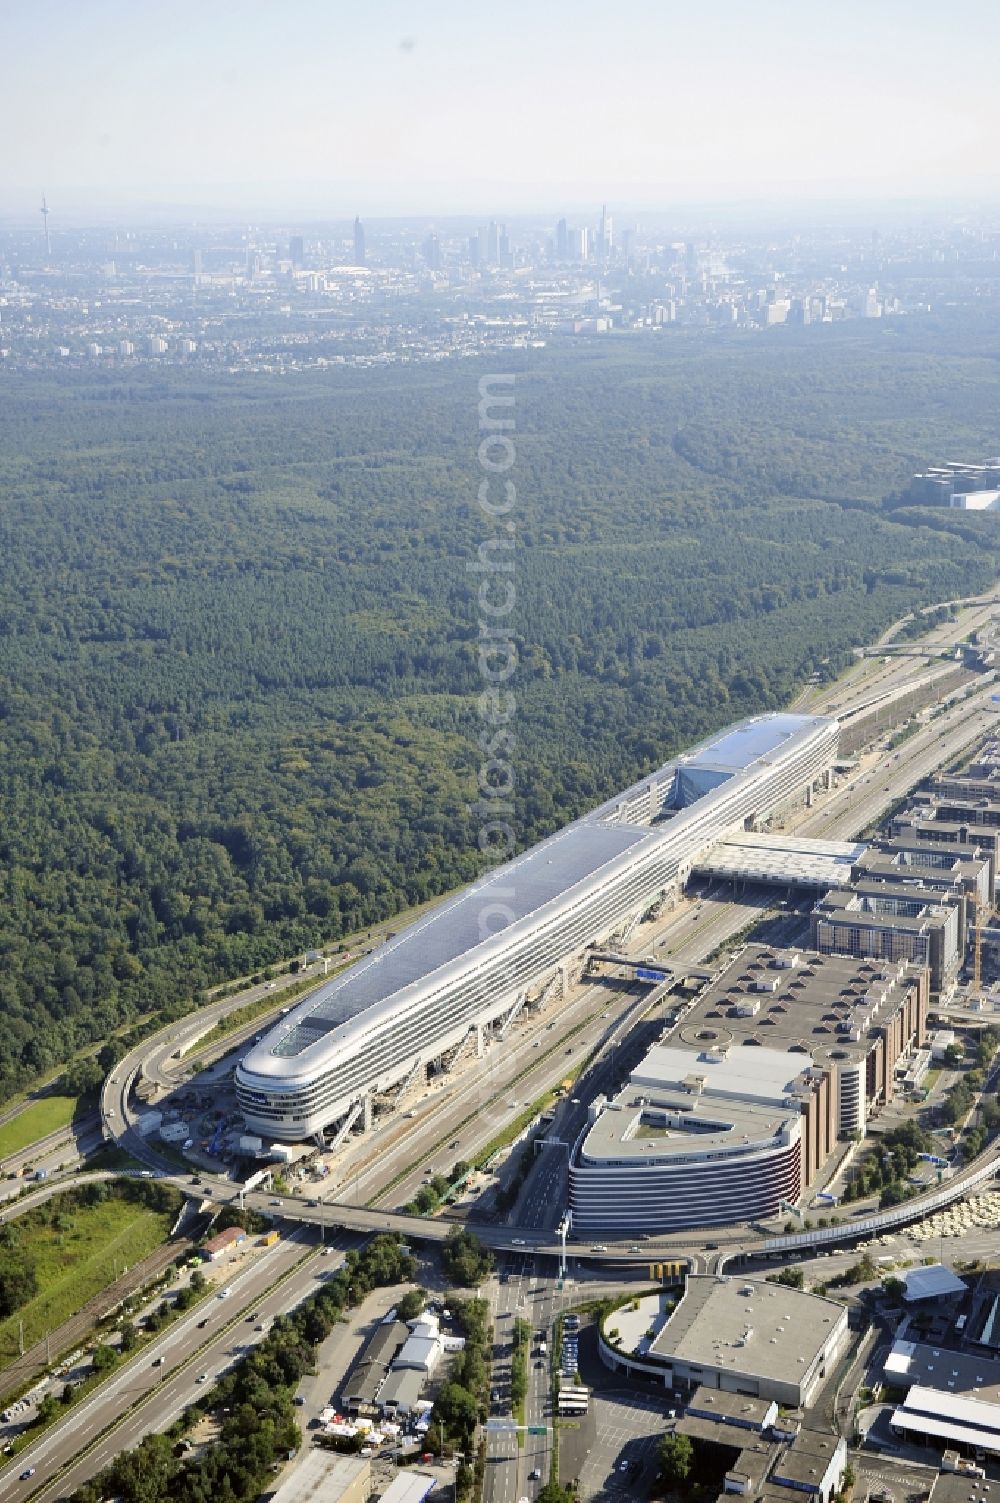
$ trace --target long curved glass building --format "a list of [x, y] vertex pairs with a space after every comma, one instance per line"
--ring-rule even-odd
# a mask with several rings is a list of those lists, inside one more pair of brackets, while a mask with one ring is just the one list
[[796, 801], [829, 769], [837, 753], [838, 724], [829, 718], [778, 713], [743, 721], [673, 760], [629, 789], [469, 886], [309, 996], [247, 1053], [236, 1072], [237, 1095], [249, 1129], [272, 1139], [295, 1141], [317, 1134], [346, 1115], [369, 1093], [387, 1090], [420, 1065], [458, 1046], [472, 1029], [488, 1027], [509, 1012], [518, 996], [685, 881], [695, 860], [720, 839]]

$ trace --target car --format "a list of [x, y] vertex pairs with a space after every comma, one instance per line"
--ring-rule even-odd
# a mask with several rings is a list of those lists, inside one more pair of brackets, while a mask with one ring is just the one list
[[255, 1326], [255, 1332], [264, 1332], [266, 1326], [262, 1323], [257, 1323]]
[[606, 1244], [596, 1244], [591, 1247], [591, 1252], [602, 1253], [608, 1250]]
[[217, 1298], [221, 1300], [229, 1298], [233, 1292], [231, 1287], [227, 1286], [218, 1292]]
[[209, 1373], [202, 1373], [197, 1376], [196, 1381], [198, 1384], [202, 1384], [206, 1383], [209, 1379]]
[[281, 1206], [283, 1201], [279, 1198], [273, 1198], [269, 1201], [271, 1206]]
[[619, 1465], [619, 1471], [623, 1473], [627, 1472], [630, 1468], [631, 1463], [627, 1460], [623, 1460]]
[[540, 1469], [536, 1467], [529, 1472], [529, 1480], [533, 1481], [541, 1479], [541, 1473]]
[[197, 1325], [198, 1329], [204, 1329], [208, 1324], [208, 1319], [206, 1318], [198, 1322]]
[[526, 1239], [522, 1238], [512, 1238], [512, 1245], [522, 1246], [526, 1246]]
[[641, 1246], [638, 1244], [631, 1244], [629, 1250], [630, 1252], [635, 1253], [641, 1252]]
[[314, 1208], [318, 1207], [318, 1200], [314, 1199], [310, 1199], [308, 1202], [308, 1207]]
[[35, 1474], [36, 1468], [34, 1467], [29, 1467], [20, 1473], [20, 1477], [19, 1480], [24, 1481], [30, 1479]]
[[162, 1355], [153, 1359], [152, 1366], [155, 1367], [159, 1367], [163, 1365], [165, 1360]]
[[450, 1149], [457, 1149], [459, 1146], [459, 1139], [454, 1139], [450, 1144]]
[[303, 1407], [307, 1401], [302, 1394], [295, 1395], [293, 1402], [296, 1407]]
[[709, 1241], [704, 1244], [706, 1251], [711, 1251], [718, 1250], [719, 1244], [713, 1241]]

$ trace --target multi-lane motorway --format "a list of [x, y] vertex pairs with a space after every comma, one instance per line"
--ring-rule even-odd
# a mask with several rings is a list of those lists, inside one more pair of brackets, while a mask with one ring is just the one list
[[63, 1496], [105, 1466], [121, 1451], [137, 1444], [146, 1434], [167, 1428], [198, 1395], [204, 1383], [215, 1378], [261, 1336], [255, 1329], [300, 1301], [315, 1285], [317, 1274], [335, 1266], [339, 1258], [321, 1261], [314, 1231], [300, 1227], [274, 1247], [255, 1253], [247, 1267], [230, 1278], [231, 1295], [223, 1299], [212, 1293], [169, 1327], [163, 1335], [127, 1361], [104, 1383], [72, 1409], [71, 1414], [0, 1471], [0, 1497], [14, 1496], [20, 1474], [29, 1464], [36, 1469], [31, 1482], [32, 1497]]
[[[623, 1062], [616, 1027], [624, 1010], [637, 1004], [636, 992], [584, 984], [538, 1018], [521, 1020], [503, 1045], [494, 1045], [485, 1060], [467, 1062], [448, 1085], [419, 1102], [413, 1119], [396, 1117], [350, 1147], [337, 1169], [337, 1202], [312, 1204], [287, 1196], [276, 1209], [267, 1195], [248, 1196], [246, 1202], [300, 1228], [238, 1276], [231, 1299], [220, 1302], [207, 1336], [199, 1324], [206, 1307], [185, 1317], [73, 1411], [71, 1423], [57, 1425], [0, 1475], [0, 1490], [9, 1486], [28, 1461], [37, 1469], [30, 1486], [48, 1496], [59, 1473], [61, 1489], [68, 1490], [151, 1429], [163, 1429], [197, 1391], [200, 1373], [215, 1374], [252, 1339], [244, 1312], [267, 1315], [300, 1299], [316, 1276], [307, 1249], [320, 1226], [341, 1237], [386, 1228], [429, 1241], [444, 1238], [450, 1223], [400, 1215], [378, 1207], [382, 1199], [396, 1206], [410, 1198], [428, 1168], [444, 1171], [456, 1158], [466, 1158], [586, 1055], [597, 1054], [586, 1081], [585, 1095], [615, 1088]], [[870, 824], [928, 772], [954, 757], [995, 722], [985, 708], [992, 690], [986, 688], [912, 736], [898, 758], [884, 751], [863, 757], [855, 774], [789, 823], [803, 834], [849, 837]], [[562, 1142], [545, 1150], [515, 1209], [519, 1226], [477, 1225], [483, 1240], [532, 1260], [510, 1284], [498, 1286], [498, 1329], [520, 1312], [536, 1332], [549, 1324], [553, 1298], [552, 1280], [534, 1271], [533, 1256], [559, 1252], [554, 1227], [565, 1201], [566, 1151], [586, 1122], [583, 1094], [561, 1105], [552, 1134]], [[190, 1192], [193, 1182], [138, 1135], [132, 1121], [131, 1090], [142, 1076], [166, 1089], [199, 1056], [184, 1053], [221, 1018], [254, 998], [247, 994], [218, 1001], [130, 1052], [105, 1083], [101, 1104], [104, 1132]], [[710, 892], [679, 907], [632, 936], [635, 953], [654, 951], [675, 971], [701, 963], [766, 908], [767, 895], [750, 891], [735, 903]], [[529, 1472], [538, 1464], [544, 1473], [547, 1438], [533, 1437], [520, 1449], [510, 1434], [490, 1440], [498, 1458], [489, 1470], [492, 1503], [513, 1503], [526, 1492]], [[846, 705], [899, 685], [923, 666], [894, 662], [857, 674], [858, 684], [830, 691]], [[539, 1364], [534, 1340], [529, 1361], [528, 1423], [543, 1423], [548, 1385], [548, 1363]], [[689, 1250], [698, 1267], [709, 1261], [688, 1235], [644, 1241], [640, 1259], [678, 1255]], [[761, 1252], [763, 1241], [744, 1227], [714, 1236], [720, 1257]], [[240, 1188], [226, 1179], [203, 1176], [196, 1192], [225, 1203], [238, 1197]], [[636, 1254], [620, 1243], [601, 1256], [607, 1263], [636, 1263]], [[218, 1055], [266, 1024], [260, 1018], [211, 1051]], [[950, 640], [989, 612], [983, 606], [964, 623], [937, 629]], [[966, 1171], [951, 1186], [960, 1195]]]

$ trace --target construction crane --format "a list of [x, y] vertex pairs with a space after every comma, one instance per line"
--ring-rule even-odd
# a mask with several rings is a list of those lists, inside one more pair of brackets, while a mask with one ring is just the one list
[[51, 257], [51, 250], [48, 220], [49, 211], [45, 194], [43, 192], [40, 210], [43, 220], [47, 260]]

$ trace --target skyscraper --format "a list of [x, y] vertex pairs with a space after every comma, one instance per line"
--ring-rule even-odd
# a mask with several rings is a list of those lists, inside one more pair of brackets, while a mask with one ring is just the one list
[[298, 269], [302, 267], [304, 263], [304, 240], [302, 236], [291, 236], [289, 251], [290, 259], [294, 268]]
[[499, 261], [499, 245], [501, 236], [506, 232], [503, 226], [494, 221], [490, 221], [487, 239], [487, 260], [490, 265], [497, 265]]
[[365, 231], [359, 216], [355, 218], [354, 225], [354, 264], [363, 267], [366, 263], [366, 246]]
[[436, 271], [441, 268], [442, 262], [441, 248], [439, 237], [435, 232], [431, 232], [424, 241], [422, 249], [425, 260], [430, 269]]
[[605, 259], [609, 259], [613, 249], [613, 218], [608, 214], [606, 205], [603, 205], [600, 219], [598, 252]]
[[556, 257], [560, 260], [566, 260], [568, 256], [568, 228], [566, 218], [561, 218], [556, 227]]

